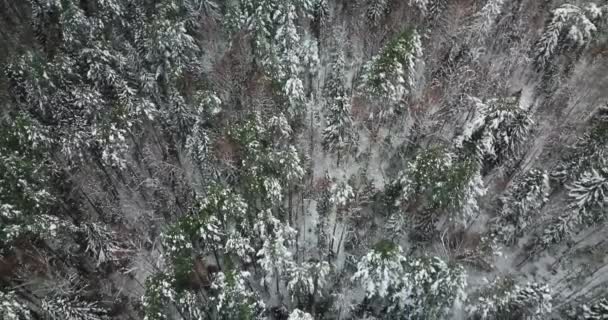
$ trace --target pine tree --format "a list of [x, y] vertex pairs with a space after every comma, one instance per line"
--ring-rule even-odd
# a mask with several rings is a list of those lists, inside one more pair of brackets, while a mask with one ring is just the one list
[[292, 244], [297, 231], [278, 220], [268, 211], [259, 214], [258, 221], [256, 224], [256, 230], [262, 242], [262, 247], [257, 253], [258, 261], [264, 272], [264, 275], [261, 283], [267, 290], [271, 288], [274, 293], [281, 296], [280, 285], [282, 279], [287, 278], [289, 270], [293, 268], [295, 264], [293, 254], [288, 247]]
[[13, 118], [13, 123], [2, 121], [0, 125], [0, 243], [2, 248], [6, 250], [10, 249], [14, 241], [24, 237], [54, 238], [61, 231], [72, 231], [76, 229], [69, 220], [51, 214], [51, 207], [56, 202], [49, 184], [50, 178], [54, 171], [52, 164], [44, 156], [49, 147], [48, 134], [44, 127], [24, 114], [19, 114]]
[[367, 299], [374, 305], [374, 309], [381, 314], [383, 318], [415, 320], [413, 319], [445, 319], [454, 304], [464, 299], [465, 276], [463, 268], [458, 266], [449, 266], [439, 258], [421, 258], [408, 260], [402, 256], [400, 247], [388, 241], [380, 241], [373, 250], [361, 259], [357, 265], [357, 271], [351, 279], [357, 281], [365, 290]]
[[403, 274], [405, 273], [407, 259], [403, 256], [401, 247], [389, 241], [381, 241], [366, 255], [357, 263], [357, 270], [351, 280], [359, 283], [364, 290], [367, 298], [372, 298], [377, 297], [382, 299], [386, 298], [397, 288], [402, 285]]
[[608, 190], [608, 172], [603, 161], [598, 169], [592, 167], [589, 171], [583, 172], [579, 178], [567, 187], [568, 191], [569, 203], [567, 211], [559, 216], [554, 218], [544, 230], [538, 241], [545, 246], [552, 243], [558, 243], [566, 239], [569, 239], [576, 230], [582, 227], [592, 225], [606, 219], [604, 211], [604, 205], [606, 201], [605, 194]]
[[481, 162], [487, 165], [494, 166], [516, 158], [521, 152], [521, 148], [523, 144], [528, 138], [533, 122], [528, 112], [520, 107], [515, 97], [500, 99], [491, 99], [485, 102], [475, 98], [471, 98], [471, 102], [475, 107], [474, 115], [473, 119], [466, 124], [462, 134], [457, 137], [455, 143], [466, 148], [472, 148]]
[[[34, 25], [43, 30], [55, 30], [58, 35], [52, 44], [45, 35], [46, 47], [52, 46], [53, 54], [47, 57], [45, 52], [32, 50], [15, 59], [8, 68], [12, 91], [19, 102], [21, 110], [39, 110], [30, 114], [43, 125], [52, 125], [55, 129], [50, 137], [52, 143], [61, 148], [63, 155], [74, 167], [86, 160], [101, 159], [104, 165], [123, 167], [125, 154], [129, 148], [127, 136], [143, 129], [142, 122], [157, 117], [188, 132], [187, 112], [175, 112], [187, 110], [183, 96], [175, 89], [175, 85], [188, 68], [195, 68], [197, 64], [195, 57], [199, 49], [187, 26], [188, 17], [184, 2], [170, 1], [156, 4], [153, 10], [146, 10], [144, 4], [125, 1], [105, 1], [94, 7], [82, 5], [77, 1], [64, 1], [41, 7], [38, 2], [33, 2]], [[58, 19], [48, 19], [53, 15]]]
[[344, 57], [342, 52], [338, 53], [337, 58], [332, 67], [332, 71], [326, 84], [326, 95], [328, 103], [327, 125], [323, 132], [323, 147], [327, 150], [337, 153], [337, 162], [339, 166], [341, 156], [352, 147], [357, 137], [356, 132], [353, 127], [353, 121], [350, 112], [350, 99], [347, 95], [344, 86]]
[[[264, 199], [265, 205], [270, 206], [278, 205], [284, 193], [298, 183], [304, 177], [304, 170], [300, 156], [295, 147], [289, 141], [291, 134], [291, 128], [288, 124], [286, 118], [282, 116], [263, 119], [259, 114], [255, 114], [243, 123], [238, 124], [229, 134], [238, 145], [242, 146], [243, 156], [240, 166], [242, 184], [247, 190], [248, 197], [258, 197]], [[263, 125], [267, 121], [267, 125]]]
[[279, 85], [281, 94], [288, 104], [286, 111], [292, 116], [300, 114], [305, 104], [306, 98], [304, 92], [303, 78], [309, 72], [313, 72], [318, 62], [318, 53], [315, 41], [303, 41], [296, 24], [298, 18], [311, 16], [314, 9], [314, 4], [318, 1], [304, 0], [290, 0], [281, 2], [266, 0], [239, 0], [229, 16], [227, 23], [232, 32], [246, 30], [253, 33], [253, 42], [254, 54], [267, 74]]
[[373, 26], [377, 26], [389, 11], [388, 0], [382, 0], [372, 1], [374, 0], [366, 2], [366, 10], [365, 14], [369, 22]]
[[539, 69], [544, 69], [558, 52], [560, 45], [564, 47], [569, 46], [576, 48], [583, 47], [591, 41], [594, 35], [598, 30], [598, 22], [608, 9], [608, 6], [598, 7], [596, 3], [590, 2], [584, 8], [571, 4], [564, 4], [552, 11], [552, 17], [536, 46], [535, 51], [535, 61]]
[[522, 316], [523, 317], [536, 320], [541, 320], [551, 313], [552, 309], [552, 301], [551, 290], [547, 285], [535, 283], [528, 283], [527, 285], [516, 290], [510, 303], [513, 314]]
[[600, 106], [593, 115], [589, 124], [590, 129], [577, 139], [576, 143], [571, 146], [568, 146], [558, 165], [551, 171], [551, 177], [562, 184], [571, 179], [575, 179], [585, 171], [602, 160], [605, 156], [606, 148], [608, 144], [608, 127], [607, 122], [608, 106]]
[[550, 188], [548, 174], [544, 171], [536, 169], [532, 169], [509, 186], [504, 196], [500, 197], [500, 209], [499, 214], [496, 218], [492, 227], [494, 234], [503, 242], [509, 245], [515, 244], [518, 239], [529, 227], [533, 225], [535, 217], [548, 200]]
[[198, 104], [197, 108], [192, 108], [195, 110], [191, 116], [195, 119], [192, 126], [193, 127], [186, 139], [185, 146], [192, 158], [202, 171], [204, 170], [209, 162], [209, 150], [210, 144], [209, 131], [207, 128], [209, 124], [207, 119], [213, 119], [221, 110], [222, 102], [215, 92], [207, 91], [203, 91], [196, 94], [196, 100], [198, 100]]
[[407, 275], [409, 286], [403, 286], [392, 298], [395, 305], [394, 308], [388, 308], [401, 319], [445, 319], [448, 315], [454, 304], [462, 302], [465, 296], [464, 288], [466, 283], [464, 269], [459, 266], [450, 266], [440, 259], [436, 257], [430, 258], [421, 258], [410, 262]]
[[144, 316], [144, 320], [161, 320], [168, 319], [168, 306], [175, 304], [178, 298], [178, 294], [175, 289], [175, 280], [164, 274], [155, 274], [157, 275], [152, 275], [146, 278], [144, 288], [145, 286], [145, 292], [142, 296], [142, 303]]
[[298, 309], [296, 309], [292, 311], [292, 312], [289, 316], [288, 320], [312, 320], [314, 319], [313, 316], [308, 313], [302, 311]]
[[263, 315], [265, 311], [265, 305], [256, 294], [252, 292], [247, 285], [246, 279], [250, 276], [248, 272], [229, 271], [224, 273], [222, 272], [216, 274], [211, 286], [211, 290], [212, 296], [210, 300], [213, 304], [213, 314], [215, 319], [237, 319], [252, 320], [263, 319]]
[[510, 279], [497, 278], [485, 288], [475, 294], [476, 298], [472, 299], [471, 304], [466, 308], [470, 319], [504, 319], [508, 318], [540, 320], [551, 314], [552, 308], [552, 298], [550, 289], [546, 284], [533, 283], [529, 283], [524, 286], [520, 286]]
[[326, 261], [316, 261], [312, 260], [295, 266], [289, 271], [290, 277], [287, 286], [293, 301], [298, 301], [300, 305], [304, 302], [308, 302], [304, 305], [314, 307], [315, 302], [317, 297], [321, 297], [323, 290], [327, 284], [329, 275], [331, 270], [329, 263]]
[[592, 305], [582, 304], [581, 311], [576, 319], [585, 320], [599, 320], [608, 318], [608, 299], [604, 298], [598, 301]]
[[502, 11], [504, 0], [488, 0], [481, 10], [476, 14], [475, 21], [475, 31], [479, 32], [479, 34], [484, 35], [488, 34], [491, 30]]
[[608, 200], [605, 194], [608, 193], [608, 167], [602, 163], [602, 166], [598, 169], [593, 168], [589, 171], [584, 172], [581, 176], [568, 187], [570, 200], [570, 205], [575, 211], [580, 212], [584, 220], [596, 222], [603, 219], [603, 212], [604, 205]]
[[50, 297], [43, 299], [41, 306], [51, 320], [101, 320], [105, 318], [106, 310], [98, 307], [96, 303], [92, 303], [80, 301], [77, 299], [70, 299], [62, 297]]
[[28, 320], [32, 319], [32, 316], [26, 305], [17, 299], [14, 292], [8, 292], [0, 291], [0, 315], [2, 319], [11, 320]]
[[220, 18], [220, 7], [215, 1], [209, 0], [187, 0], [183, 3], [188, 13], [188, 16], [194, 17], [201, 17], [205, 16], [215, 18]]
[[448, 210], [452, 211], [451, 219], [462, 224], [466, 225], [478, 210], [477, 199], [484, 195], [486, 191], [479, 173], [479, 167], [475, 161], [465, 158], [460, 159], [443, 147], [439, 146], [432, 146], [416, 154], [416, 158], [406, 164], [406, 169], [399, 174], [399, 178], [393, 182], [393, 188], [398, 191], [401, 195], [394, 205], [398, 206], [425, 199], [423, 208], [417, 208], [421, 213], [424, 209], [441, 211]]
[[406, 98], [415, 89], [417, 85], [418, 70], [423, 66], [421, 38], [416, 30], [406, 30], [383, 47], [380, 53], [371, 58], [369, 62], [365, 64], [361, 81], [360, 88], [367, 97], [380, 99], [388, 104], [374, 116], [380, 119], [386, 119], [391, 116], [403, 111], [402, 99]]
[[130, 251], [129, 249], [125, 248], [125, 245], [118, 240], [116, 233], [100, 223], [87, 223], [81, 227], [82, 231], [85, 235], [87, 243], [85, 250], [85, 252], [89, 252], [97, 258], [97, 266], [107, 262], [117, 261], [121, 260], [120, 255]]
[[321, 30], [327, 26], [331, 18], [330, 14], [330, 10], [328, 0], [320, 0], [316, 2], [314, 13], [314, 23], [318, 39], [321, 37]]
[[544, 248], [551, 244], [558, 243], [570, 239], [574, 231], [579, 224], [580, 215], [576, 212], [568, 210], [566, 212], [557, 216], [552, 218], [548, 224], [549, 224], [538, 237], [536, 241], [539, 248]]
[[227, 188], [213, 184], [208, 189], [205, 196], [192, 208], [189, 213], [170, 226], [162, 235], [162, 242], [166, 257], [171, 263], [173, 277], [178, 285], [188, 281], [189, 276], [195, 262], [194, 258], [213, 254], [217, 264], [224, 258], [236, 257], [248, 262], [255, 251], [249, 241], [252, 233], [253, 223], [247, 214], [248, 206], [240, 195]]
[[414, 6], [418, 8], [423, 14], [426, 14], [430, 8], [431, 3], [436, 2], [433, 0], [410, 0], [409, 3], [410, 6]]

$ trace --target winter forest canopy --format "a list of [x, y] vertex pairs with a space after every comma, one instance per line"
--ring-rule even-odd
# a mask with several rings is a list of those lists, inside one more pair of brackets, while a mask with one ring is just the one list
[[0, 320], [130, 320], [310, 320], [382, 319], [395, 320], [608, 319], [608, 36], [608, 1], [596, 0], [0, 0]]

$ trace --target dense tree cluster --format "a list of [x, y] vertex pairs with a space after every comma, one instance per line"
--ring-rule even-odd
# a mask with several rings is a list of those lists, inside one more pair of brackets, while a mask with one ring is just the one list
[[606, 61], [608, 4], [594, 1], [304, 0], [31, 0], [0, 3], [0, 68], [0, 301], [0, 318], [10, 320], [36, 319], [69, 320], [141, 319], [151, 320], [476, 319], [606, 319], [606, 204], [608, 200]]

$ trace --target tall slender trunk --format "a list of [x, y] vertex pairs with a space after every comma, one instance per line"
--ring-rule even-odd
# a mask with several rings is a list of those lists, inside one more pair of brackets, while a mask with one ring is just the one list
[[312, 109], [310, 112], [310, 151], [311, 167], [310, 186], [311, 190], [313, 188], [314, 178], [314, 121], [313, 123], [314, 112]]
[[219, 269], [221, 272], [222, 268], [220, 262], [219, 257], [217, 253], [217, 251], [214, 247], [213, 251], [214, 257], [217, 263]]
[[338, 148], [337, 153], [337, 162], [336, 164], [338, 168], [340, 167], [341, 153], [341, 152]]
[[328, 262], [330, 262], [329, 258], [333, 253], [334, 249], [334, 244], [335, 240], [336, 232], [338, 221], [338, 213], [336, 210], [336, 215], [334, 220], [334, 224], [332, 232], [330, 244], [329, 249], [328, 258]]
[[344, 237], [345, 232], [347, 228], [346, 224], [344, 224], [340, 237], [337, 248], [336, 257], [340, 254], [340, 250]]
[[277, 294], [277, 296], [280, 304], [283, 300], [283, 299], [282, 295], [280, 291], [280, 278], [278, 270], [278, 268], [275, 268], [276, 281], [275, 282]]

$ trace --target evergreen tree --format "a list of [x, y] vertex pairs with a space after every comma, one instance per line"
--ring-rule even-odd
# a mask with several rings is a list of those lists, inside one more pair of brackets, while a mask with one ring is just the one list
[[357, 263], [357, 270], [351, 280], [358, 282], [364, 290], [367, 298], [372, 298], [376, 297], [381, 299], [388, 298], [391, 293], [397, 288], [402, 285], [402, 277], [406, 270], [406, 265], [407, 259], [403, 256], [401, 247], [389, 241], [381, 241], [367, 254]]
[[608, 10], [608, 6], [599, 7], [596, 3], [590, 2], [585, 7], [581, 7], [568, 3], [563, 5], [552, 11], [552, 16], [535, 48], [535, 61], [539, 69], [543, 69], [548, 66], [552, 59], [558, 52], [560, 46], [576, 48], [583, 47], [589, 43], [593, 38], [594, 34], [598, 31], [598, 23], [602, 17]]
[[606, 146], [608, 146], [608, 127], [607, 122], [608, 106], [601, 106], [592, 116], [588, 126], [592, 127], [580, 137], [578, 137], [576, 143], [567, 147], [557, 166], [551, 172], [551, 177], [562, 184], [571, 179], [575, 179], [592, 166], [597, 164], [604, 158], [606, 150]]
[[243, 272], [229, 271], [229, 272], [216, 274], [211, 286], [212, 294], [211, 301], [213, 304], [213, 314], [215, 319], [236, 319], [251, 320], [264, 319], [265, 306], [263, 302], [251, 291], [247, 285], [246, 278], [250, 276], [248, 272]]
[[75, 231], [76, 229], [69, 220], [51, 214], [55, 199], [49, 186], [51, 176], [53, 172], [53, 164], [43, 157], [49, 146], [46, 129], [25, 115], [20, 113], [11, 124], [3, 120], [0, 125], [0, 242], [2, 249], [12, 248], [12, 243], [23, 237], [33, 237], [52, 238], [57, 236], [58, 232], [68, 230]]
[[375, 1], [367, 1], [365, 14], [369, 23], [373, 26], [377, 26], [386, 15], [389, 11], [389, 5], [388, 0], [379, 0]]
[[476, 162], [466, 158], [460, 159], [441, 146], [432, 146], [418, 153], [415, 159], [407, 163], [406, 168], [399, 174], [399, 178], [393, 182], [393, 186], [401, 195], [394, 205], [398, 206], [413, 203], [423, 203], [424, 207], [420, 208], [411, 208], [419, 211], [428, 210], [448, 210], [453, 211], [451, 217], [455, 221], [466, 225], [478, 210], [477, 199], [485, 194], [485, 190]]
[[308, 313], [302, 311], [298, 309], [296, 309], [292, 311], [292, 312], [289, 316], [288, 320], [312, 320], [314, 319], [313, 316]]
[[598, 169], [592, 167], [589, 171], [585, 171], [577, 180], [567, 187], [568, 191], [569, 203], [567, 211], [559, 216], [552, 219], [548, 227], [546, 227], [538, 240], [543, 245], [547, 245], [553, 243], [559, 243], [565, 239], [569, 239], [574, 232], [581, 227], [592, 225], [605, 220], [604, 206], [606, 202], [605, 194], [608, 190], [608, 172], [602, 161]]
[[29, 320], [33, 318], [27, 306], [23, 303], [18, 300], [13, 292], [8, 292], [0, 291], [0, 315], [2, 319], [11, 320]]
[[275, 294], [281, 297], [281, 279], [288, 278], [289, 270], [293, 269], [295, 264], [293, 254], [288, 248], [292, 243], [297, 232], [288, 225], [284, 224], [270, 214], [267, 210], [259, 215], [259, 221], [256, 225], [256, 229], [263, 243], [262, 248], [256, 253], [259, 259], [259, 263], [264, 272], [262, 283], [267, 290], [271, 289]]
[[416, 30], [406, 30], [396, 37], [383, 47], [380, 53], [371, 58], [369, 62], [365, 64], [361, 81], [360, 88], [366, 96], [373, 98], [380, 99], [387, 105], [374, 116], [380, 119], [386, 119], [391, 116], [399, 113], [403, 111], [403, 100], [416, 88], [417, 84], [418, 71], [423, 66], [421, 38]]
[[585, 220], [596, 222], [603, 219], [603, 211], [604, 205], [608, 200], [605, 195], [608, 191], [608, 167], [602, 163], [602, 167], [598, 169], [593, 168], [589, 171], [584, 172], [581, 176], [568, 187], [570, 201], [570, 205], [573, 209], [581, 214]]
[[410, 6], [414, 6], [417, 7], [424, 15], [428, 11], [430, 3], [435, 2], [432, 0], [410, 0], [409, 3]]
[[477, 154], [478, 159], [483, 163], [492, 167], [513, 159], [520, 155], [522, 145], [528, 138], [533, 122], [528, 112], [518, 105], [518, 100], [514, 97], [502, 99], [493, 99], [483, 102], [476, 98], [470, 98], [473, 104], [475, 109], [473, 118], [466, 125], [463, 129], [463, 133], [457, 137], [455, 143], [460, 146], [461, 145], [466, 149], [473, 149]]
[[254, 54], [259, 61], [264, 70], [281, 88], [280, 92], [288, 104], [286, 111], [291, 115], [301, 114], [306, 99], [304, 91], [303, 77], [314, 71], [318, 62], [318, 55], [316, 42], [303, 40], [296, 24], [298, 18], [311, 16], [317, 1], [303, 0], [274, 1], [270, 0], [240, 0], [232, 9], [227, 22], [229, 29], [233, 32], [244, 30], [253, 33], [253, 46]]
[[[237, 125], [230, 133], [232, 138], [242, 149], [243, 156], [240, 166], [240, 170], [243, 187], [247, 190], [248, 197], [258, 197], [264, 199], [264, 206], [275, 206], [280, 204], [284, 193], [299, 182], [304, 175], [301, 158], [296, 149], [289, 141], [291, 129], [283, 115], [264, 120], [259, 114], [255, 114], [244, 122]], [[264, 121], [268, 121], [268, 126], [264, 126]]]
[[182, 217], [162, 235], [163, 245], [168, 259], [171, 263], [175, 281], [179, 284], [187, 281], [194, 264], [196, 257], [212, 254], [219, 264], [223, 258], [237, 257], [246, 262], [250, 260], [255, 250], [251, 246], [249, 239], [253, 231], [253, 224], [247, 215], [248, 208], [242, 197], [231, 190], [218, 186], [211, 186], [206, 195], [196, 206], [191, 209], [188, 215]]
[[199, 104], [198, 108], [193, 108], [192, 116], [194, 119], [193, 128], [187, 138], [185, 146], [193, 160], [200, 168], [202, 170], [206, 169], [205, 167], [209, 162], [209, 153], [210, 143], [211, 143], [207, 127], [209, 126], [207, 119], [213, 119], [221, 110], [222, 102], [214, 92], [205, 91], [203, 92], [198, 92], [196, 98]]
[[323, 132], [323, 145], [325, 149], [333, 152], [337, 152], [337, 162], [340, 163], [341, 156], [352, 147], [356, 139], [356, 132], [353, 127], [353, 121], [350, 112], [350, 97], [347, 96], [344, 86], [344, 57], [341, 51], [337, 56], [337, 58], [332, 67], [332, 71], [326, 85], [326, 95], [328, 103], [327, 125]]
[[515, 283], [510, 279], [505, 279], [497, 278], [485, 288], [476, 293], [467, 309], [470, 319], [532, 319], [537, 320], [544, 319], [552, 313], [552, 301], [551, 290], [547, 285], [535, 283], [529, 283], [524, 286], [521, 286]]
[[300, 306], [305, 302], [306, 302], [305, 306], [310, 306], [313, 311], [318, 297], [322, 297], [322, 292], [327, 284], [329, 275], [331, 270], [329, 263], [326, 261], [316, 261], [312, 260], [294, 266], [290, 272], [290, 279], [287, 286], [293, 301], [297, 301]]
[[464, 298], [465, 276], [463, 268], [457, 266], [451, 267], [439, 258], [422, 258], [407, 260], [403, 257], [399, 246], [387, 241], [382, 241], [375, 246], [374, 250], [363, 257], [357, 266], [357, 271], [351, 280], [360, 282], [366, 292], [366, 296], [375, 312], [381, 314], [383, 318], [412, 320], [417, 319], [443, 319], [447, 316], [453, 305]]
[[[482, 8], [477, 14], [475, 18], [475, 28], [479, 33], [480, 35], [484, 35], [490, 32], [500, 14], [501, 14], [503, 5], [505, 1], [503, 0], [488, 0]], [[483, 40], [483, 37], [478, 38]]]
[[445, 319], [456, 302], [460, 304], [463, 300], [465, 296], [464, 288], [466, 283], [464, 269], [459, 266], [450, 266], [442, 260], [436, 257], [430, 258], [420, 258], [415, 260], [410, 263], [407, 277], [410, 278], [410, 285], [402, 287], [392, 298], [396, 306], [392, 311], [398, 319]]
[[32, 117], [43, 125], [54, 126], [53, 134], [49, 138], [53, 145], [60, 147], [64, 155], [74, 166], [85, 160], [100, 159], [106, 164], [120, 167], [124, 166], [124, 155], [128, 148], [127, 137], [142, 128], [142, 122], [158, 116], [162, 119], [187, 133], [189, 122], [185, 100], [175, 85], [188, 70], [197, 67], [195, 56], [200, 51], [187, 26], [189, 17], [185, 5], [190, 1], [180, 2], [169, 1], [155, 4], [152, 11], [144, 3], [125, 1], [103, 1], [93, 8], [71, 0], [42, 6], [37, 2], [32, 2], [34, 25], [41, 30], [57, 30], [59, 38], [51, 44], [46, 37], [42, 39], [52, 48], [52, 55], [44, 56], [50, 52], [29, 51], [16, 59], [8, 68], [12, 89], [21, 110], [29, 110]]
[[48, 314], [48, 319], [55, 320], [100, 320], [105, 319], [106, 310], [98, 307], [96, 303], [83, 302], [76, 299], [69, 299], [61, 297], [52, 297], [46, 298], [42, 301], [42, 309]]
[[500, 197], [500, 209], [499, 214], [495, 219], [492, 229], [494, 234], [503, 242], [509, 245], [515, 244], [518, 238], [522, 236], [524, 231], [534, 224], [534, 219], [541, 209], [547, 202], [550, 189], [548, 174], [544, 171], [536, 169], [532, 169], [509, 186], [504, 196]]
[[202, 316], [208, 314], [205, 306], [195, 299], [189, 291], [179, 290], [174, 278], [165, 274], [160, 273], [146, 277], [145, 288], [145, 292], [142, 297], [142, 302], [144, 317], [145, 320], [157, 320], [172, 319], [172, 314], [176, 312], [182, 315], [192, 315], [192, 319], [206, 319]]
[[584, 305], [580, 308], [581, 310], [576, 319], [585, 320], [597, 320], [606, 319], [608, 316], [608, 299], [604, 298], [591, 305], [583, 304]]

